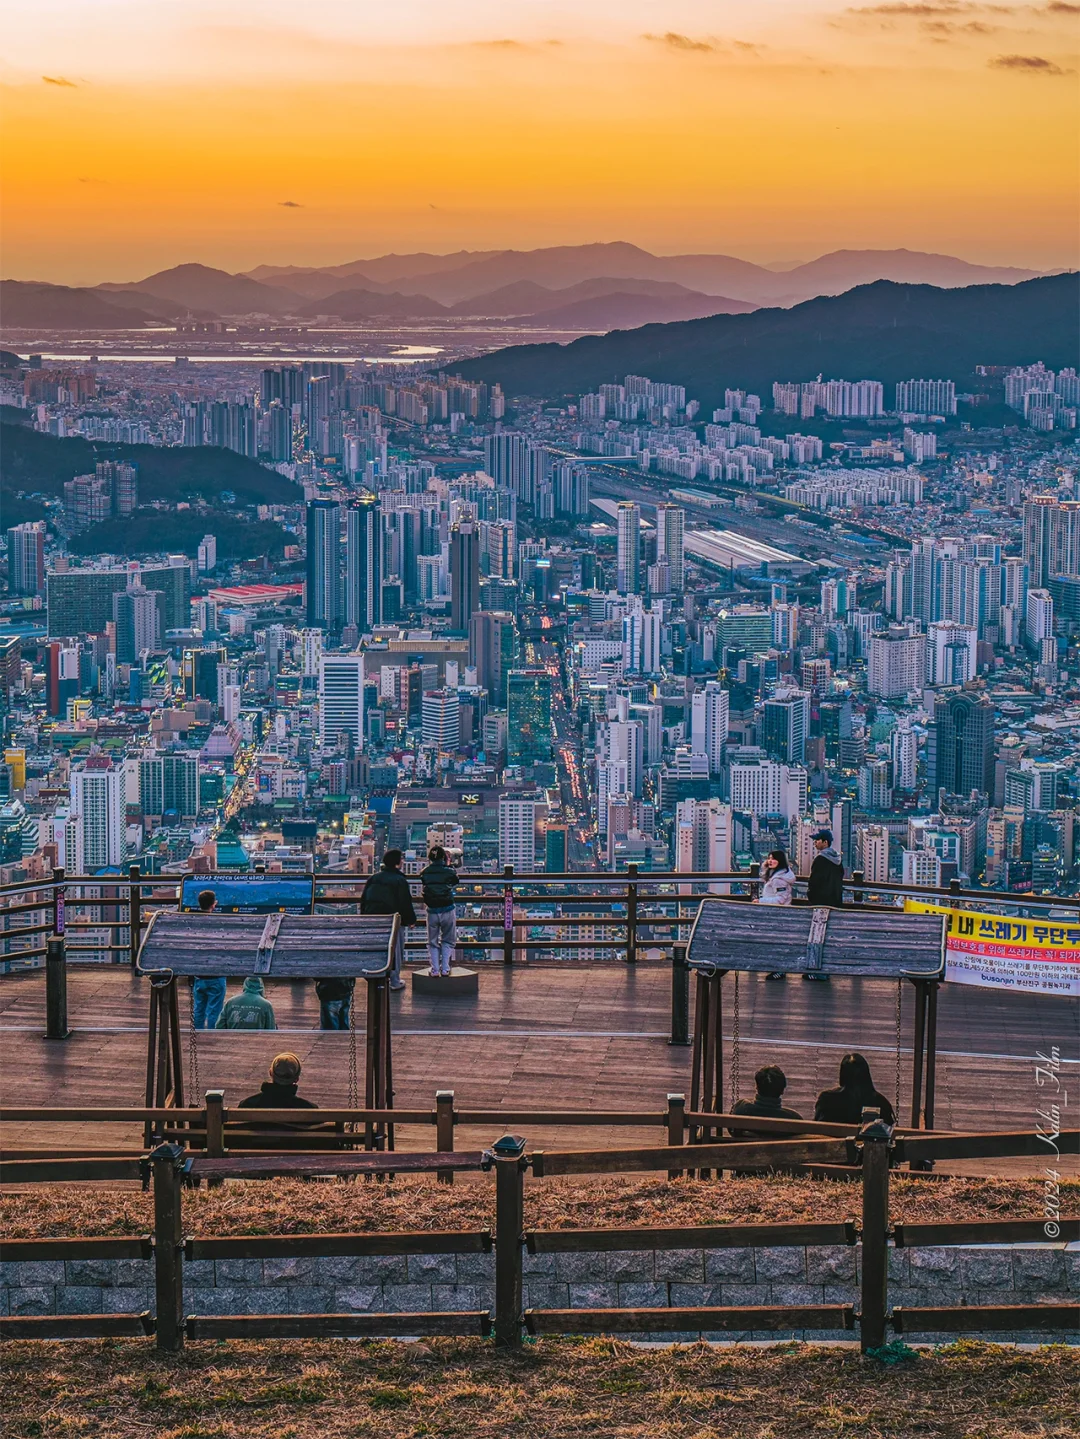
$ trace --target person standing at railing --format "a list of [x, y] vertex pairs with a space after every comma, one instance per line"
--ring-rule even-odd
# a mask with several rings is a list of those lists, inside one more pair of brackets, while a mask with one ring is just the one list
[[316, 979], [315, 987], [320, 1003], [320, 1029], [325, 1030], [349, 1030], [351, 1021], [351, 1010], [355, 987], [355, 978], [343, 976]]
[[422, 896], [427, 909], [427, 932], [431, 976], [436, 977], [448, 977], [451, 972], [456, 939], [456, 908], [454, 893], [459, 881], [456, 871], [449, 865], [447, 853], [442, 846], [434, 846], [429, 852], [429, 865], [421, 872]]
[[[820, 907], [842, 907], [844, 866], [841, 856], [833, 847], [833, 836], [830, 830], [822, 829], [813, 836], [815, 854], [807, 884], [807, 900], [812, 905]], [[803, 979], [809, 981], [829, 982], [829, 975], [814, 973], [803, 973]]]
[[[203, 976], [194, 979], [192, 989], [192, 1014], [194, 1029], [211, 1029], [216, 1027], [225, 1002], [228, 980], [223, 976]], [[214, 890], [206, 889], [199, 893], [197, 900], [200, 914], [210, 914], [216, 909], [217, 899]]]
[[[791, 906], [797, 877], [794, 872], [790, 869], [785, 851], [780, 848], [769, 853], [761, 863], [759, 875], [764, 882], [757, 902], [762, 905], [771, 906]], [[770, 980], [783, 981], [786, 977], [784, 972], [771, 972], [767, 977]]]
[[250, 975], [244, 979], [242, 992], [226, 1003], [217, 1021], [216, 1028], [232, 1030], [277, 1030], [273, 1005], [265, 997], [264, 981], [258, 976]]
[[404, 952], [404, 927], [417, 925], [419, 921], [414, 909], [408, 881], [400, 871], [403, 855], [401, 849], [393, 848], [385, 851], [381, 870], [369, 877], [361, 896], [360, 907], [362, 914], [398, 915], [400, 920], [392, 963], [390, 989], [400, 990], [405, 987], [401, 974]]

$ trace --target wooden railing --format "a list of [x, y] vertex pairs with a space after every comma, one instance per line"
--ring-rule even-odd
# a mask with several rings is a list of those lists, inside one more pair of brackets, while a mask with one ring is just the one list
[[[0, 1338], [155, 1337], [158, 1349], [175, 1352], [189, 1339], [350, 1337], [448, 1334], [493, 1336], [498, 1347], [516, 1349], [527, 1334], [772, 1332], [857, 1329], [864, 1352], [882, 1346], [890, 1323], [897, 1333], [1069, 1330], [1076, 1323], [1076, 1303], [889, 1309], [887, 1269], [889, 1239], [896, 1245], [1028, 1244], [1039, 1235], [1039, 1223], [1028, 1220], [889, 1226], [889, 1176], [899, 1139], [874, 1111], [865, 1110], [861, 1129], [843, 1141], [782, 1139], [625, 1151], [566, 1151], [526, 1154], [526, 1140], [508, 1135], [483, 1152], [407, 1154], [274, 1154], [213, 1157], [187, 1153], [178, 1144], [161, 1144], [146, 1156], [10, 1162], [0, 1165], [2, 1183], [142, 1180], [153, 1185], [154, 1233], [130, 1238], [50, 1238], [9, 1241], [3, 1246], [6, 1261], [105, 1258], [153, 1259], [156, 1315], [62, 1315], [0, 1318]], [[525, 1253], [732, 1248], [760, 1245], [861, 1244], [860, 1302], [851, 1304], [568, 1309], [527, 1309], [523, 1307]], [[861, 1181], [861, 1217], [832, 1223], [642, 1227], [602, 1230], [534, 1230], [524, 1227], [525, 1174], [540, 1180], [554, 1174], [654, 1173], [693, 1156], [714, 1169], [782, 1170], [802, 1167], [809, 1159], [846, 1157], [852, 1145]], [[495, 1231], [185, 1237], [183, 1222], [184, 1184], [239, 1179], [336, 1175], [347, 1177], [436, 1172], [441, 1170], [495, 1173]], [[494, 1250], [495, 1311], [208, 1316], [185, 1313], [184, 1259], [440, 1253], [479, 1254]], [[1042, 1135], [921, 1135], [919, 1154], [934, 1140], [936, 1157], [966, 1157], [974, 1148], [1002, 1154], [1029, 1153]], [[1080, 1219], [1058, 1218], [1054, 1237], [1059, 1241], [1080, 1238]], [[1057, 1144], [1075, 1151], [1078, 1134], [1060, 1135]]]
[[[518, 874], [508, 865], [498, 874], [462, 874], [458, 895], [459, 950], [475, 960], [487, 955], [513, 965], [516, 956], [617, 954], [632, 964], [646, 951], [660, 951], [666, 958], [687, 936], [705, 887], [721, 886], [731, 899], [751, 901], [757, 882], [757, 869], [687, 874], [639, 871], [632, 863], [625, 872], [549, 873]], [[133, 864], [126, 875], [70, 876], [58, 868], [50, 878], [0, 885], [0, 923], [25, 917], [25, 921], [0, 930], [0, 972], [30, 966], [46, 957], [48, 939], [63, 938], [67, 962], [79, 962], [86, 954], [134, 965], [148, 917], [155, 909], [177, 905], [181, 876], [146, 876]], [[858, 870], [844, 886], [849, 903], [891, 907], [901, 897], [969, 902], [1013, 911], [1057, 908], [1080, 914], [1077, 898], [962, 888], [957, 880], [943, 888], [867, 882]], [[357, 904], [367, 876], [316, 875], [316, 907], [326, 909]], [[556, 905], [562, 913], [528, 915], [528, 905]], [[581, 928], [605, 933], [604, 938], [577, 935]], [[407, 943], [407, 949], [425, 950], [420, 938]], [[806, 881], [800, 881], [795, 903], [801, 903]], [[83, 942], [92, 933], [109, 936], [92, 943]], [[529, 938], [529, 929], [548, 931], [540, 938]], [[88, 911], [100, 912], [98, 918], [85, 918]]]

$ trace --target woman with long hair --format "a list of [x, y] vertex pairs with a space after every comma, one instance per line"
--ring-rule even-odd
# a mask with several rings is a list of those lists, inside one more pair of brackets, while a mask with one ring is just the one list
[[895, 1114], [891, 1102], [875, 1088], [868, 1062], [861, 1054], [853, 1052], [844, 1056], [840, 1063], [838, 1087], [821, 1092], [816, 1101], [814, 1119], [825, 1122], [859, 1125], [863, 1108], [876, 1108], [887, 1123], [895, 1124]]

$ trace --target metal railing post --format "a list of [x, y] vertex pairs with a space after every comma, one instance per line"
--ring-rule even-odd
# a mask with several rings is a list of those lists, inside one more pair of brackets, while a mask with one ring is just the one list
[[[673, 1147], [683, 1145], [685, 1128], [685, 1095], [681, 1093], [669, 1093], [667, 1097], [667, 1145]], [[679, 1178], [682, 1170], [668, 1170], [669, 1179]]]
[[685, 944], [676, 944], [673, 949], [671, 1003], [671, 1029], [669, 1045], [687, 1046], [690, 1042], [689, 1029], [689, 995], [690, 985], [687, 961], [687, 948]]
[[627, 963], [632, 964], [637, 962], [638, 887], [636, 881], [638, 866], [632, 861], [628, 864], [627, 903]]
[[138, 864], [132, 864], [129, 868], [129, 954], [130, 964], [133, 970], [136, 966], [142, 935], [140, 868]]
[[[454, 1129], [455, 1123], [453, 1090], [441, 1090], [436, 1092], [436, 1148], [439, 1153], [449, 1153], [454, 1151]], [[438, 1169], [437, 1174], [438, 1183], [454, 1185], [454, 1171], [450, 1169]]]
[[58, 936], [63, 936], [65, 932], [66, 920], [65, 912], [66, 902], [65, 868], [56, 866], [53, 870], [52, 912], [52, 925], [53, 933]]
[[889, 1161], [893, 1140], [893, 1128], [882, 1120], [878, 1109], [864, 1108], [862, 1112], [862, 1126], [857, 1138], [862, 1154], [862, 1199], [860, 1340], [862, 1353], [881, 1347], [885, 1342], [888, 1302], [887, 1286], [889, 1213]]
[[[208, 1158], [221, 1158], [225, 1156], [224, 1131], [224, 1090], [207, 1090], [204, 1097], [204, 1118], [205, 1122], [204, 1153]], [[224, 1183], [222, 1179], [209, 1179], [207, 1187], [218, 1187]]]
[[65, 939], [61, 936], [46, 939], [46, 1027], [45, 1038], [49, 1040], [65, 1040], [69, 1035], [68, 1018], [66, 954]]
[[153, 1180], [156, 1317], [156, 1347], [174, 1353], [184, 1348], [183, 1290], [182, 1197], [181, 1181], [185, 1165], [183, 1150], [177, 1144], [161, 1144], [149, 1156]]
[[523, 1220], [524, 1172], [528, 1161], [524, 1158], [525, 1140], [518, 1136], [508, 1135], [496, 1142], [489, 1154], [495, 1170], [496, 1187], [495, 1258], [495, 1303], [494, 1336], [497, 1347], [515, 1349], [522, 1344], [523, 1267]]
[[503, 961], [505, 965], [514, 965], [514, 895], [513, 882], [514, 866], [508, 863], [504, 866], [503, 909]]
[[854, 870], [852, 874], [853, 900], [855, 904], [860, 905], [864, 903], [864, 893], [862, 888], [864, 881], [864, 871], [860, 870]]

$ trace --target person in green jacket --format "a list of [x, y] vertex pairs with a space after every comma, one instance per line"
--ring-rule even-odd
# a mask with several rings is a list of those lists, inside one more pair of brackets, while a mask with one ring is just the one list
[[217, 1021], [216, 1028], [235, 1030], [276, 1030], [277, 1026], [272, 1005], [266, 998], [262, 979], [257, 976], [247, 976], [244, 981], [242, 992], [226, 1003]]

